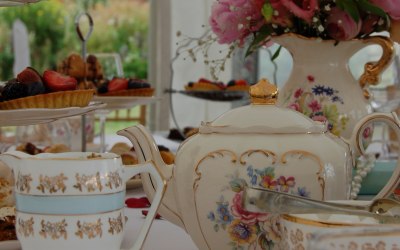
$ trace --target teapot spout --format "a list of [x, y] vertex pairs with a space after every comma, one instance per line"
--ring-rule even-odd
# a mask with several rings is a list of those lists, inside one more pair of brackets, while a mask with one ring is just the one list
[[[128, 138], [132, 143], [138, 158], [139, 163], [143, 163], [147, 161], [152, 161], [162, 174], [164, 179], [167, 180], [167, 188], [161, 205], [158, 211], [164, 218], [180, 227], [184, 228], [180, 213], [178, 211], [177, 204], [175, 196], [174, 181], [172, 177], [174, 165], [166, 165], [163, 160], [159, 151], [156, 143], [148, 130], [141, 125], [138, 125], [133, 127], [127, 128], [117, 132], [117, 134]], [[141, 174], [141, 178], [144, 190], [149, 200], [153, 200], [156, 188], [154, 180], [152, 180], [150, 174]]]

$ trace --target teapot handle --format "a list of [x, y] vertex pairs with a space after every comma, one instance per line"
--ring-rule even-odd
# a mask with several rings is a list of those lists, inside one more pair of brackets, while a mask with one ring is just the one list
[[142, 249], [145, 240], [156, 215], [162, 199], [165, 193], [167, 186], [167, 182], [162, 174], [160, 169], [155, 166], [152, 161], [148, 161], [144, 163], [136, 165], [124, 165], [123, 169], [124, 173], [123, 178], [125, 183], [131, 178], [136, 175], [144, 172], [148, 173], [153, 177], [156, 182], [157, 188], [146, 218], [144, 222], [137, 238], [133, 245], [133, 247], [129, 246], [128, 250], [138, 250]]
[[[395, 132], [397, 136], [398, 141], [400, 142], [400, 121], [396, 114], [397, 113], [374, 113], [369, 115], [368, 115], [363, 118], [359, 121], [354, 130], [351, 141], [357, 151], [360, 155], [364, 155], [365, 151], [362, 138], [364, 129], [371, 123], [376, 122], [383, 122], [390, 126]], [[399, 186], [400, 182], [400, 162], [398, 159], [397, 165], [393, 172], [391, 177], [381, 191], [376, 195], [374, 199], [382, 198], [386, 197], [390, 197], [395, 189]], [[398, 154], [400, 155], [400, 149]]]
[[365, 38], [362, 40], [365, 45], [373, 44], [377, 44], [381, 46], [383, 50], [382, 56], [378, 62], [369, 62], [365, 64], [364, 68], [364, 72], [359, 80], [360, 87], [363, 89], [365, 98], [368, 99], [370, 98], [370, 93], [364, 88], [370, 85], [376, 85], [380, 82], [379, 79], [381, 74], [390, 64], [395, 54], [394, 46], [394, 42], [389, 38], [381, 36], [373, 36]]

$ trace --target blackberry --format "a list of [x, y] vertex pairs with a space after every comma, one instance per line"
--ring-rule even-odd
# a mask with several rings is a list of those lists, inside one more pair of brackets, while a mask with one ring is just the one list
[[235, 80], [232, 80], [228, 82], [227, 85], [228, 87], [235, 86], [236, 83]]
[[133, 79], [129, 79], [128, 84], [128, 89], [137, 89], [146, 88], [150, 88], [150, 84], [146, 82], [142, 81], [144, 80]]
[[14, 79], [6, 83], [2, 92], [2, 97], [3, 97], [5, 101], [16, 99], [28, 96], [28, 86], [25, 84], [23, 84]]
[[100, 85], [97, 90], [97, 91], [99, 94], [103, 94], [108, 92], [108, 87], [109, 81], [106, 81]]
[[46, 89], [43, 83], [41, 82], [32, 82], [34, 83], [27, 84], [27, 92], [29, 96], [37, 95], [42, 94], [44, 94], [46, 91]]

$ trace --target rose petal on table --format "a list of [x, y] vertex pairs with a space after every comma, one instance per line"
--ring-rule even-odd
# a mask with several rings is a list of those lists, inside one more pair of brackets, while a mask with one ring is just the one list
[[[147, 210], [142, 210], [141, 213], [142, 211], [142, 215], [147, 216], [148, 212]], [[161, 219], [161, 216], [158, 214], [156, 214], [155, 219]]]
[[142, 197], [140, 198], [130, 198], [126, 199], [125, 204], [126, 204], [128, 208], [145, 208], [150, 207], [151, 204], [150, 203], [146, 197]]

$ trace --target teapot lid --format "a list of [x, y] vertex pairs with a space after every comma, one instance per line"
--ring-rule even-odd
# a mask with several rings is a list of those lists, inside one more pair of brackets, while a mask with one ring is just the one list
[[257, 84], [250, 87], [251, 106], [249, 105], [230, 110], [212, 122], [203, 122], [199, 129], [199, 134], [224, 133], [229, 134], [242, 133], [280, 134], [308, 134], [323, 133], [327, 132], [327, 124], [313, 120], [299, 112], [288, 108], [280, 107], [276, 106], [278, 95], [278, 90], [276, 86], [272, 84], [266, 79], [262, 79]]

